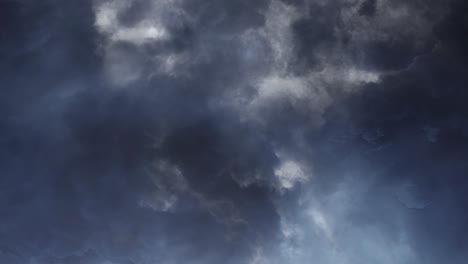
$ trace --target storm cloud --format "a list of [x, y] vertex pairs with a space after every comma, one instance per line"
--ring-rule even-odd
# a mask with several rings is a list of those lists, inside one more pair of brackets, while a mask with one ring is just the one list
[[314, 0], [102, 0], [62, 1], [4, 0], [0, 2], [0, 263], [11, 264], [286, 264], [465, 263], [468, 256], [468, 162], [468, 50], [468, 6], [464, 1]]

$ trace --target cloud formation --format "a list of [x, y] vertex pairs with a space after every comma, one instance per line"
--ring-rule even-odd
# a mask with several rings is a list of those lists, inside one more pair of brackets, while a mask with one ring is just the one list
[[463, 263], [467, 257], [467, 212], [466, 146], [468, 133], [465, 83], [468, 83], [466, 4], [462, 1], [316, 0], [233, 0], [229, 1], [183, 0], [85, 0], [80, 2], [13, 0], [0, 2], [0, 262], [15, 264], [146, 264], [153, 263], [176, 264], [290, 264]]

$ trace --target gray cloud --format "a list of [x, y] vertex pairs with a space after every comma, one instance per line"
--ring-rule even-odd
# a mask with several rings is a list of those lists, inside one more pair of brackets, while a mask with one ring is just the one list
[[177, 263], [192, 264], [231, 263], [236, 264], [315, 263], [462, 263], [467, 256], [466, 172], [466, 50], [466, 5], [460, 1], [444, 2], [434, 1], [338, 0], [334, 1], [280, 0], [263, 1], [105, 0], [75, 2], [14, 0], [0, 2], [0, 114], [0, 263], [115, 264]]

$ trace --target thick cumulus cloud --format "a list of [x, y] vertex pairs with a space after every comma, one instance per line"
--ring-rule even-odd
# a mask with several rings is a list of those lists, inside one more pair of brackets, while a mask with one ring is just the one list
[[464, 1], [316, 0], [205, 1], [199, 0], [110, 0], [58, 1], [9, 0], [0, 2], [0, 170], [0, 263], [15, 264], [145, 264], [154, 263], [212, 264], [216, 263], [249, 264], [463, 263], [467, 258], [468, 210], [466, 169], [468, 125], [466, 102], [468, 25], [465, 18], [468, 8]]

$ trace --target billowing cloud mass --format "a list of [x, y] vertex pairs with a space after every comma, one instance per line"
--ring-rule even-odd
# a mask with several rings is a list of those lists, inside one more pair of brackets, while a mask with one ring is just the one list
[[370, 264], [463, 264], [468, 260], [468, 26], [466, 1], [402, 0], [96, 0], [67, 1], [51, 0], [4, 0], [0, 2], [0, 244], [0, 263], [11, 264]]

